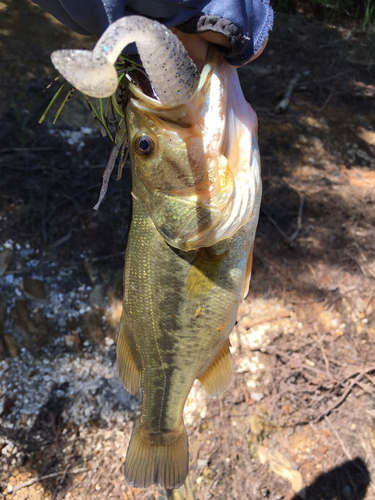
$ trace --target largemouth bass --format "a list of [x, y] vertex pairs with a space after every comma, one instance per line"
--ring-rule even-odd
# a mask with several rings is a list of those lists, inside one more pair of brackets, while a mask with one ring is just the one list
[[[165, 78], [162, 60], [145, 68], [155, 89], [151, 73], [155, 70], [158, 78], [156, 95], [147, 95], [132, 82], [127, 86], [130, 94], [125, 111], [132, 172], [133, 213], [126, 252], [124, 278], [124, 301], [117, 348], [119, 376], [125, 389], [134, 394], [142, 387], [142, 411], [132, 435], [125, 464], [125, 477], [131, 485], [144, 488], [156, 483], [168, 489], [182, 486], [188, 472], [189, 457], [187, 436], [182, 417], [183, 408], [194, 381], [198, 378], [210, 397], [217, 397], [230, 386], [234, 374], [229, 347], [229, 336], [235, 323], [240, 301], [247, 294], [251, 272], [253, 247], [260, 206], [261, 188], [256, 115], [243, 96], [235, 69], [213, 50], [209, 51], [206, 65], [198, 79], [184, 48], [170, 50], [171, 44], [178, 43], [169, 31], [157, 23], [145, 20], [155, 38], [147, 45], [153, 48], [167, 36], [167, 50], [178, 54], [178, 70], [168, 73], [168, 86], [155, 69], [158, 63]], [[99, 66], [106, 70], [108, 61], [113, 65], [114, 53], [107, 58], [108, 47], [121, 47], [118, 37], [119, 28], [110, 27], [91, 54], [58, 54], [55, 58], [61, 71], [97, 95], [108, 93]], [[75, 59], [89, 70], [88, 82], [75, 63]], [[145, 37], [141, 22], [137, 16], [136, 29]], [[127, 32], [123, 24], [131, 18], [119, 21], [122, 32]]]
[[[125, 388], [134, 395], [141, 385], [143, 394], [141, 416], [134, 430], [125, 464], [125, 475], [129, 483], [139, 487], [146, 487], [154, 483], [170, 488], [182, 486], [188, 471], [188, 444], [182, 416], [184, 405], [194, 381], [198, 378], [209, 395], [215, 398], [230, 386], [233, 374], [228, 338], [235, 322], [240, 302], [247, 293], [252, 263], [252, 252], [260, 202], [259, 159], [257, 148], [255, 114], [243, 100], [239, 85], [234, 88], [235, 72], [220, 56], [214, 56], [214, 62], [206, 67], [207, 75], [201, 91], [201, 101], [193, 113], [184, 106], [167, 110], [148, 99], [132, 86], [134, 95], [126, 109], [132, 170], [133, 213], [126, 254], [124, 279], [125, 287], [124, 304], [118, 343], [118, 364], [120, 377]], [[233, 192], [239, 178], [253, 200], [251, 212], [245, 223], [224, 216], [234, 210]], [[213, 110], [208, 111], [206, 99], [210, 104], [219, 87], [221, 94]], [[238, 227], [230, 237], [217, 237], [232, 229], [236, 223]], [[246, 167], [239, 168], [241, 157], [247, 150]], [[236, 158], [235, 167], [231, 168], [231, 156]], [[251, 125], [244, 137], [244, 124]], [[247, 115], [246, 122], [235, 121]], [[250, 181], [246, 185], [244, 169]]]

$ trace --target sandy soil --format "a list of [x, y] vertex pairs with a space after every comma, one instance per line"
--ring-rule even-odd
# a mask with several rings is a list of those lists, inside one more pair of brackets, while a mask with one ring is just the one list
[[[197, 382], [184, 411], [190, 445], [191, 464], [189, 477], [182, 489], [168, 494], [175, 499], [245, 499], [375, 500], [375, 178], [374, 35], [360, 33], [346, 20], [336, 24], [318, 22], [305, 15], [279, 16], [263, 57], [239, 71], [244, 93], [258, 114], [264, 189], [250, 292], [240, 308], [238, 322], [231, 337], [236, 379], [231, 389], [217, 400], [209, 400]], [[138, 415], [140, 398], [131, 398], [122, 388], [116, 376], [115, 353], [116, 332], [121, 312], [123, 258], [130, 212], [130, 180], [128, 167], [120, 181], [112, 179], [106, 199], [97, 213], [91, 209], [98, 199], [102, 173], [111, 149], [81, 97], [75, 94], [54, 126], [52, 113], [41, 126], [37, 122], [59, 84], [43, 91], [56, 75], [48, 55], [61, 46], [90, 48], [95, 41], [73, 34], [27, 0], [0, 1], [0, 173], [0, 499], [167, 499], [167, 494], [153, 487], [143, 491], [128, 487], [121, 473], [131, 432]], [[289, 105], [284, 111], [278, 107], [290, 83], [295, 82]]]

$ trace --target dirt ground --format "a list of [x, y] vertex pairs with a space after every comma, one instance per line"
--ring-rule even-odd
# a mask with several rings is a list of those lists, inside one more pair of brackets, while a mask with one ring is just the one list
[[[183, 488], [168, 494], [153, 487], [143, 491], [127, 486], [122, 473], [128, 442], [139, 411], [140, 398], [131, 398], [118, 384], [115, 362], [116, 331], [121, 311], [123, 258], [130, 213], [130, 178], [128, 166], [119, 182], [113, 177], [100, 211], [93, 211], [112, 144], [102, 136], [83, 99], [75, 94], [54, 126], [53, 113], [39, 126], [39, 119], [59, 84], [43, 91], [56, 76], [48, 55], [63, 46], [91, 48], [95, 40], [75, 35], [27, 0], [0, 0], [0, 398], [0, 498], [20, 500], [105, 499], [190, 499], [351, 500], [375, 500], [375, 35], [359, 33], [349, 20], [319, 22], [306, 15], [278, 15], [267, 47], [260, 59], [239, 70], [244, 93], [258, 114], [264, 193], [257, 236], [250, 294], [240, 307], [238, 322], [231, 337], [236, 376], [232, 389], [216, 400], [209, 400], [197, 382], [184, 410], [190, 445], [190, 473]], [[286, 110], [280, 106], [289, 85], [293, 91]]]

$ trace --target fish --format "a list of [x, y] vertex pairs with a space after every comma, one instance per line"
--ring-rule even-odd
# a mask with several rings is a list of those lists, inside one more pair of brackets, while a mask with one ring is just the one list
[[[168, 38], [167, 49], [178, 57], [175, 66], [168, 60], [172, 69], [153, 80], [154, 63], [150, 64], [151, 57], [139, 52], [154, 91], [148, 94], [130, 75], [126, 85], [128, 98], [124, 105], [132, 174], [132, 215], [125, 257], [123, 309], [117, 343], [118, 373], [124, 388], [134, 395], [142, 388], [141, 414], [133, 430], [124, 467], [125, 479], [131, 485], [142, 489], [156, 483], [167, 489], [179, 488], [184, 482], [189, 470], [188, 440], [183, 418], [183, 408], [193, 384], [197, 378], [209, 396], [214, 399], [230, 387], [234, 377], [229, 337], [235, 323], [240, 302], [247, 295], [251, 275], [253, 250], [261, 197], [260, 160], [257, 138], [257, 116], [243, 96], [236, 70], [211, 45], [201, 75], [197, 74], [187, 53], [171, 32], [154, 21], [144, 20], [152, 35], [158, 33], [146, 51]], [[129, 17], [119, 21], [121, 27], [109, 27], [92, 52], [85, 55], [57, 54], [51, 59], [76, 83], [90, 86], [89, 91], [103, 94], [110, 90], [92, 89], [93, 85], [108, 87], [100, 69], [107, 72], [107, 62], [114, 63], [115, 55], [106, 60], [108, 47], [123, 47], [123, 42], [111, 39], [120, 31], [126, 34]], [[74, 66], [76, 60], [89, 70], [90, 81]], [[144, 40], [144, 31], [137, 15], [136, 23]], [[178, 48], [170, 49], [171, 44], [177, 44]], [[163, 70], [163, 60], [157, 62]]]
[[[246, 106], [248, 117], [252, 118], [252, 135], [246, 134], [246, 146], [252, 157], [246, 166], [254, 172], [233, 172], [230, 167], [234, 156], [236, 168], [241, 160], [241, 150], [237, 150], [245, 138], [236, 136], [235, 112], [242, 117], [243, 102], [239, 99], [235, 104], [233, 96], [239, 89], [228, 86], [228, 71], [233, 78], [234, 70], [220, 56], [215, 55], [200, 96], [211, 102], [217, 89], [210, 88], [216, 78], [222, 94], [222, 104], [231, 110], [216, 106], [211, 111], [202, 101], [193, 112], [184, 105], [174, 110], [160, 106], [133, 88], [133, 96], [126, 107], [127, 127], [132, 169], [133, 212], [125, 260], [123, 312], [118, 340], [117, 354], [119, 374], [125, 388], [134, 395], [142, 386], [142, 404], [141, 415], [132, 435], [125, 463], [125, 476], [129, 484], [143, 488], [157, 483], [168, 489], [181, 487], [188, 472], [188, 442], [182, 416], [185, 402], [197, 377], [210, 397], [215, 398], [232, 384], [233, 369], [228, 339], [236, 320], [239, 304], [248, 291], [252, 264], [253, 247], [260, 203], [259, 157], [255, 135], [255, 116]], [[248, 220], [242, 224], [233, 216], [224, 217], [225, 211], [239, 213], [239, 209], [234, 210], [233, 191], [242, 189], [245, 176], [250, 177], [252, 204]], [[223, 124], [216, 120], [223, 115]]]

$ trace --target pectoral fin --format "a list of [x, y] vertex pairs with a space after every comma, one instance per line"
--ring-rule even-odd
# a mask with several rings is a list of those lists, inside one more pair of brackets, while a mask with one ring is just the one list
[[124, 318], [123, 316], [121, 319], [117, 345], [117, 361], [119, 377], [124, 388], [133, 395], [135, 395], [139, 389], [141, 380], [141, 372], [136, 362], [134, 354], [134, 350], [131, 349], [131, 340], [126, 330]]
[[249, 254], [246, 270], [246, 272], [244, 286], [242, 294], [242, 298], [245, 299], [248, 293], [251, 276], [252, 266], [253, 260], [253, 256], [254, 244], [253, 244]]
[[200, 248], [197, 252], [197, 254], [187, 278], [185, 286], [186, 297], [199, 299], [207, 295], [215, 283], [219, 275], [221, 267], [226, 256], [227, 252], [217, 255], [211, 248]]
[[230, 353], [228, 344], [225, 344], [218, 353], [206, 371], [199, 379], [205, 390], [211, 398], [216, 398], [230, 387], [233, 379], [233, 369], [232, 358]]

